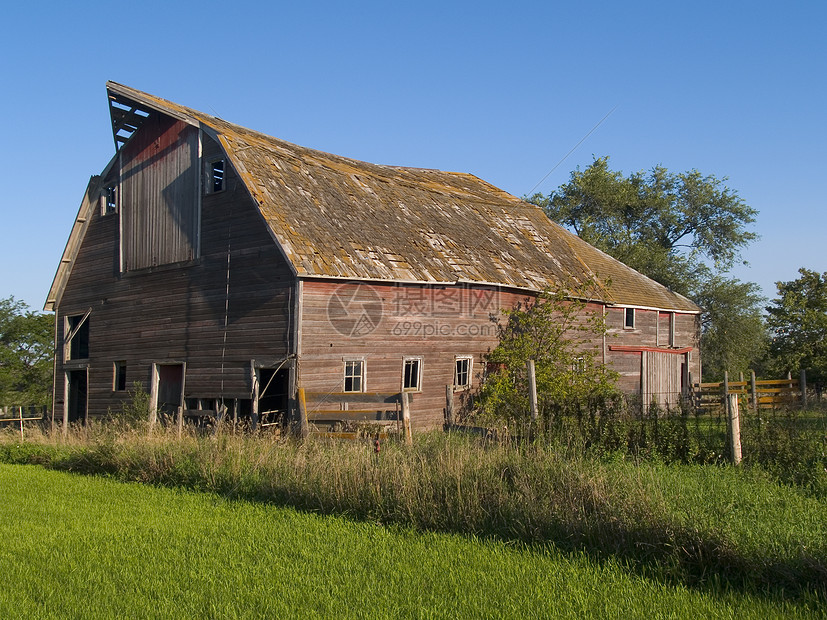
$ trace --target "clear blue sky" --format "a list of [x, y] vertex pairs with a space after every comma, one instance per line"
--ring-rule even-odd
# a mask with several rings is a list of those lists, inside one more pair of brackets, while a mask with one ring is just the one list
[[827, 2], [762, 3], [748, 2], [414, 2], [153, 2], [9, 3], [0, 26], [2, 142], [0, 161], [3, 182], [0, 298], [11, 295], [41, 309], [90, 175], [100, 173], [114, 152], [104, 86], [108, 78], [302, 145], [372, 162], [470, 172], [518, 196], [525, 195], [608, 111], [617, 108], [538, 189], [547, 194], [595, 156], [610, 155], [612, 167], [628, 173], [661, 164], [674, 172], [692, 169], [722, 177], [760, 214], [754, 230], [762, 236], [744, 255], [751, 266], [737, 269], [735, 276], [759, 283], [767, 295], [775, 294], [774, 281], [795, 279], [799, 266], [827, 272], [827, 191]]

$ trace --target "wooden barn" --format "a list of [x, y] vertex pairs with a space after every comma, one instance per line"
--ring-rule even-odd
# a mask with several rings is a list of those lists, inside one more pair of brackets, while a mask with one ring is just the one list
[[264, 424], [295, 419], [299, 393], [308, 395], [303, 407], [312, 423], [336, 424], [355, 419], [394, 418], [402, 400], [408, 404], [413, 428], [441, 427], [449, 394], [473, 389], [479, 380], [485, 353], [496, 345], [495, 320], [503, 309], [569, 279], [605, 282], [586, 310], [604, 313], [610, 333], [594, 345], [604, 362], [620, 372], [622, 389], [648, 401], [674, 402], [691, 376], [700, 377], [698, 306], [622, 264], [550, 221], [541, 210], [469, 174], [371, 164], [300, 147], [110, 81], [107, 88], [116, 153], [99, 175], [91, 177], [44, 308], [56, 313], [55, 413], [63, 425], [118, 410], [137, 380], [144, 384], [158, 413], [184, 409], [191, 417], [215, 412]]

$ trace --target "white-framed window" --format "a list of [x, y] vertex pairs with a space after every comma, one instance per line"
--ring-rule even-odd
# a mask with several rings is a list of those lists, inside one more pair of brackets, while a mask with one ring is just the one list
[[125, 361], [115, 361], [113, 364], [113, 391], [126, 391], [126, 376], [127, 366]]
[[365, 361], [362, 359], [346, 359], [344, 362], [344, 377], [343, 392], [365, 392]]
[[635, 324], [636, 316], [635, 308], [625, 308], [624, 313], [624, 329], [635, 329]]
[[473, 366], [473, 356], [467, 355], [455, 356], [454, 387], [456, 389], [466, 389], [471, 386], [471, 382]]
[[406, 357], [403, 361], [403, 391], [416, 392], [421, 391], [422, 361], [421, 357]]
[[581, 374], [586, 371], [586, 357], [578, 357], [573, 360], [572, 369], [573, 372]]
[[217, 193], [223, 191], [226, 187], [226, 163], [224, 159], [213, 159], [208, 161], [206, 171], [206, 189], [208, 194]]

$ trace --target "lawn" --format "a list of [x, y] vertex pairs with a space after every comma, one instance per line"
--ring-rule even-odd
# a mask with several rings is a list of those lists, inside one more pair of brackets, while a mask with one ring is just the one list
[[0, 570], [5, 584], [0, 593], [0, 618], [231, 618], [252, 617], [459, 618], [622, 617], [626, 618], [709, 617], [769, 618], [819, 615], [818, 598], [787, 600], [707, 585], [702, 590], [660, 583], [625, 569], [618, 560], [597, 561], [578, 551], [563, 553], [550, 544], [540, 546], [421, 531], [299, 511], [258, 502], [229, 500], [214, 494], [120, 482], [100, 477], [75, 475], [26, 465], [0, 465], [0, 539]]

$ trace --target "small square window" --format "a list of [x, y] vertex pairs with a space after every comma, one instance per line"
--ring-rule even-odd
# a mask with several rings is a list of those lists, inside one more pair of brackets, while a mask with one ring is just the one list
[[422, 366], [420, 358], [405, 358], [403, 365], [403, 390], [415, 392], [421, 391], [421, 372]]
[[208, 193], [217, 193], [223, 191], [225, 188], [225, 161], [221, 159], [210, 161], [208, 168]]
[[113, 391], [126, 391], [126, 361], [116, 361], [113, 365]]
[[364, 360], [346, 360], [344, 363], [344, 392], [364, 392]]
[[470, 387], [471, 383], [472, 362], [473, 358], [469, 356], [464, 357], [457, 357], [455, 361], [454, 389], [462, 389]]
[[625, 311], [624, 324], [624, 328], [633, 329], [635, 326], [635, 308], [626, 308]]

